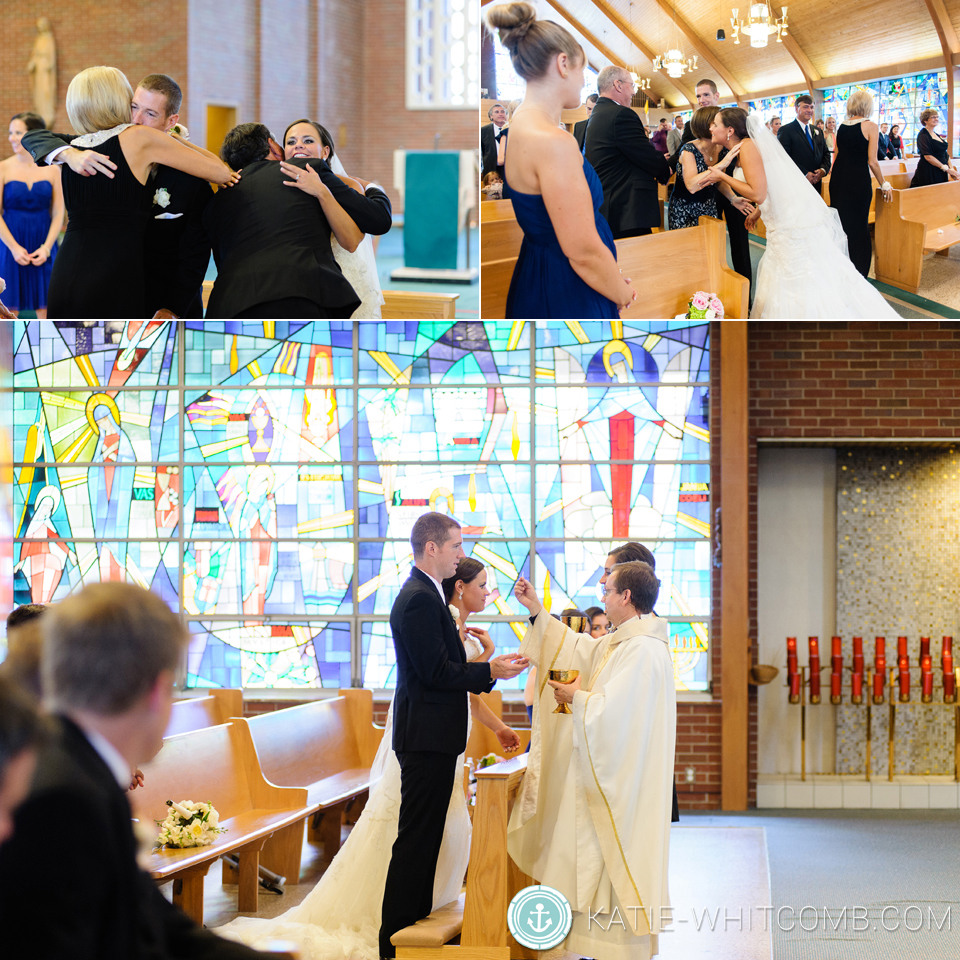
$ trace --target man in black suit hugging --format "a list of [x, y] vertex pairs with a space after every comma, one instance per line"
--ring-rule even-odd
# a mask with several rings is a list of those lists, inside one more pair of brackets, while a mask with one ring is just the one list
[[42, 621], [44, 690], [54, 707], [56, 728], [51, 742], [41, 749], [30, 795], [16, 813], [13, 837], [0, 848], [0, 918], [5, 956], [49, 960], [252, 960], [265, 954], [222, 939], [200, 927], [165, 899], [152, 879], [137, 866], [137, 842], [126, 795], [133, 769], [158, 753], [170, 714], [174, 678], [189, 637], [177, 615], [156, 595], [131, 584], [106, 583], [90, 586], [46, 611]]
[[812, 123], [814, 112], [814, 100], [808, 95], [801, 95], [795, 100], [796, 119], [780, 127], [778, 138], [781, 145], [819, 194], [822, 189], [821, 180], [831, 169], [830, 153], [822, 132]]
[[608, 65], [598, 75], [599, 98], [594, 108], [586, 131], [585, 156], [594, 168], [603, 186], [604, 200], [599, 212], [608, 220], [614, 239], [646, 235], [660, 225], [660, 210], [657, 182], [666, 183], [671, 174], [666, 158], [651, 144], [638, 114], [630, 106], [635, 88], [630, 72], [621, 67]]
[[[242, 171], [240, 183], [218, 193], [204, 212], [203, 223], [210, 239], [218, 272], [207, 310], [207, 318], [272, 318], [282, 316], [348, 319], [361, 302], [335, 261], [330, 243], [332, 219], [346, 214], [351, 229], [358, 228], [353, 247], [342, 244], [352, 251], [363, 234], [384, 235], [392, 226], [391, 204], [383, 190], [375, 184], [364, 184], [363, 195], [345, 185], [322, 159], [295, 159], [285, 163], [283, 151], [263, 124], [244, 123], [227, 132], [221, 152], [222, 159], [235, 170]], [[325, 190], [337, 201], [326, 216], [320, 198]]]
[[393, 747], [401, 769], [401, 800], [398, 831], [385, 883], [380, 934], [380, 957], [395, 957], [391, 935], [431, 913], [435, 871], [453, 784], [457, 779], [456, 760], [466, 747], [468, 692], [479, 694], [490, 690], [497, 679], [515, 677], [529, 665], [527, 659], [514, 655], [502, 655], [486, 663], [467, 663], [457, 627], [444, 598], [441, 581], [455, 574], [458, 561], [464, 557], [460, 524], [440, 513], [426, 513], [415, 522], [411, 536], [415, 567], [400, 591], [391, 611], [390, 623], [396, 649], [397, 681], [394, 705]]

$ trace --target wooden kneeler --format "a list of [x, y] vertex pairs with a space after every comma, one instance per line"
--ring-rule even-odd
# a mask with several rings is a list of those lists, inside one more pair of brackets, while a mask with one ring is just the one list
[[[511, 810], [526, 770], [527, 754], [478, 770], [477, 802], [474, 813], [470, 857], [465, 893], [456, 901], [439, 909], [423, 920], [394, 934], [390, 941], [395, 945], [398, 960], [531, 960], [538, 956], [537, 952], [520, 946], [507, 929], [506, 919], [509, 902], [518, 891], [535, 882], [519, 869], [507, 854], [507, 826]], [[459, 936], [459, 944], [450, 943]]]

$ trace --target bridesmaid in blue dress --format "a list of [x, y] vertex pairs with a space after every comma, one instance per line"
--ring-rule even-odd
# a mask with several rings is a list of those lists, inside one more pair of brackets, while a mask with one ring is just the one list
[[629, 279], [622, 276], [616, 264], [616, 250], [609, 225], [598, 210], [604, 198], [599, 178], [580, 152], [576, 140], [559, 126], [561, 110], [579, 107], [585, 61], [583, 49], [564, 28], [550, 21], [537, 20], [535, 8], [528, 2], [495, 5], [486, 16], [491, 29], [498, 29], [501, 42], [510, 53], [515, 71], [527, 81], [526, 96], [512, 118], [505, 165], [505, 179], [524, 238], [507, 297], [506, 318], [614, 319], [638, 297]]
[[64, 203], [58, 166], [37, 165], [20, 144], [22, 136], [30, 129], [41, 129], [45, 126], [42, 118], [32, 113], [20, 113], [11, 118], [8, 138], [14, 155], [0, 163], [0, 275], [6, 282], [5, 300], [11, 312], [34, 310], [39, 319], [46, 319], [47, 291], [64, 216]]

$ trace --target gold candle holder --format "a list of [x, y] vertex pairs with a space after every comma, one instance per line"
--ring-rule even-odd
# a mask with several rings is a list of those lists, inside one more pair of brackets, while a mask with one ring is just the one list
[[[578, 670], [549, 670], [549, 680], [564, 684], [572, 683], [579, 677], [580, 673]], [[567, 703], [559, 703], [553, 713], [556, 714], [572, 714], [572, 711]], [[584, 619], [586, 618], [568, 618], [570, 619]]]

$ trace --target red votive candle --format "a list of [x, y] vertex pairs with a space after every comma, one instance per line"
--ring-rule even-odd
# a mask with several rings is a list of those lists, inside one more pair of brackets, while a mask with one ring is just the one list
[[791, 675], [798, 673], [797, 650], [797, 642], [796, 637], [787, 637], [787, 672]]
[[831, 672], [831, 703], [838, 704], [841, 702], [841, 693], [842, 675], [839, 673]]
[[789, 675], [789, 688], [790, 692], [789, 697], [791, 703], [798, 703], [800, 699], [800, 687], [801, 677], [799, 673], [793, 673]]
[[920, 637], [920, 655], [921, 661], [924, 656], [930, 656], [930, 637]]
[[862, 637], [853, 637], [853, 667], [854, 673], [858, 673], [862, 674], [864, 670], [863, 643]]
[[956, 691], [956, 679], [954, 673], [952, 653], [948, 650], [945, 650], [942, 655], [944, 702], [949, 703], [954, 702]]
[[841, 637], [835, 636], [831, 638], [831, 653], [833, 657], [840, 657], [842, 654], [842, 649], [841, 647], [842, 641]]
[[885, 638], [881, 636], [875, 637], [875, 661], [877, 657], [885, 657]]
[[922, 702], [927, 703], [932, 702], [933, 681], [932, 664], [932, 660], [929, 653], [921, 657], [921, 696]]
[[873, 692], [874, 702], [878, 704], [883, 703], [885, 696], [885, 677], [886, 671], [885, 664], [882, 657], [875, 671], [873, 680], [874, 688]]
[[908, 644], [907, 637], [903, 636], [899, 636], [898, 639], [898, 654], [897, 652], [898, 659], [908, 656]]
[[851, 677], [852, 701], [854, 704], [858, 704], [862, 702], [863, 673], [854, 672]]
[[898, 659], [899, 679], [899, 698], [900, 702], [908, 702], [910, 698], [910, 682], [909, 661], [907, 656], [903, 656]]
[[819, 642], [817, 637], [808, 637], [809, 651], [810, 691], [810, 703], [815, 704], [820, 703], [820, 669]]

